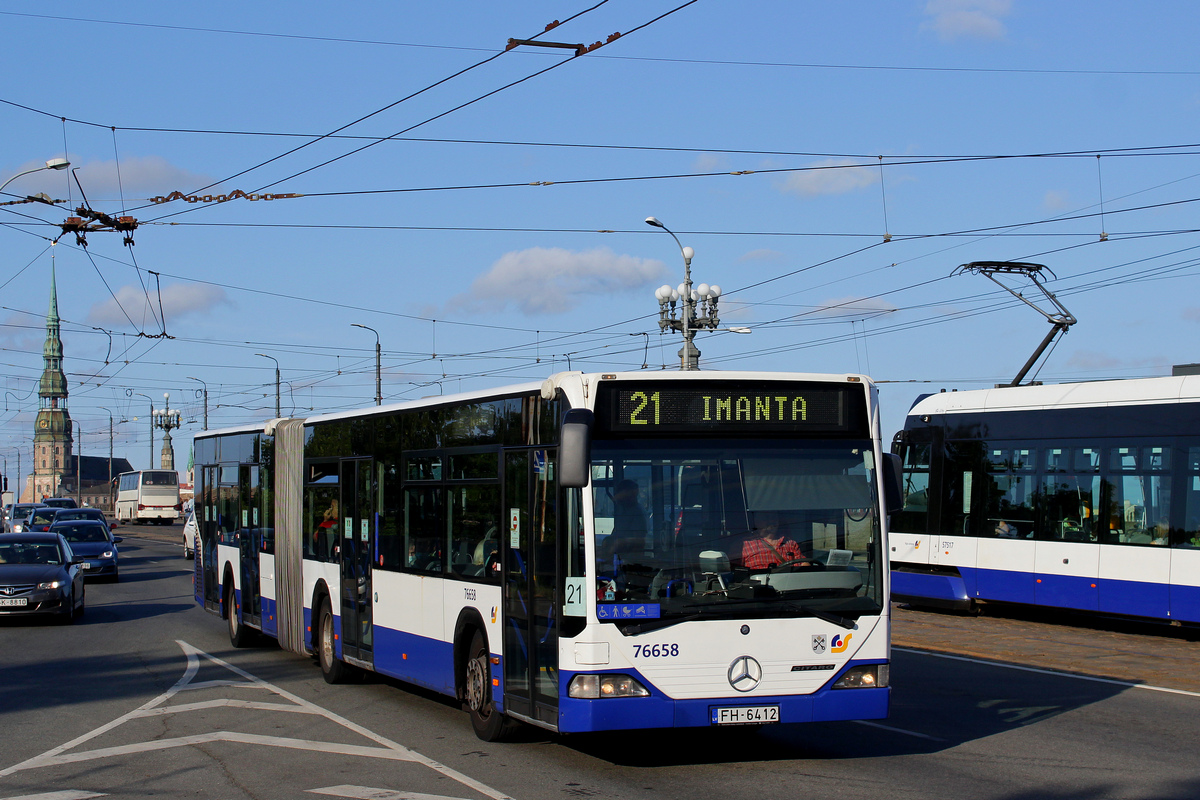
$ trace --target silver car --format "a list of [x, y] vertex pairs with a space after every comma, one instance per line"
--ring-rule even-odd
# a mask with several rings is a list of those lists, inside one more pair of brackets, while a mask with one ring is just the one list
[[183, 557], [187, 559], [193, 559], [198, 531], [194, 513], [189, 514], [183, 528]]

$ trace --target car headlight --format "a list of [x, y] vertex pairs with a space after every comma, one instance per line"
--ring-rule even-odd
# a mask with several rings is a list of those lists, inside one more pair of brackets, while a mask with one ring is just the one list
[[102, 557], [106, 559], [111, 558], [113, 557], [114, 553], [111, 549], [107, 551], [103, 552]]
[[40, 590], [48, 590], [57, 589], [66, 584], [62, 581], [55, 580], [55, 581], [39, 583], [37, 588]]
[[648, 697], [651, 693], [639, 682], [630, 676], [621, 674], [580, 674], [571, 679], [568, 689], [568, 695], [573, 698], [591, 699], [615, 697]]
[[836, 689], [881, 688], [888, 686], [889, 676], [889, 664], [875, 664], [855, 667], [849, 670], [836, 681], [832, 688]]

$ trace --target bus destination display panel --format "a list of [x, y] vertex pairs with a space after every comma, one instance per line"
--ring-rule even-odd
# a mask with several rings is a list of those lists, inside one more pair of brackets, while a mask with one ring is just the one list
[[865, 405], [861, 383], [842, 385], [795, 382], [766, 384], [715, 382], [710, 383], [646, 382], [623, 382], [602, 386], [597, 402], [597, 418], [605, 423], [611, 432], [652, 434], [721, 433], [844, 433], [866, 430]]

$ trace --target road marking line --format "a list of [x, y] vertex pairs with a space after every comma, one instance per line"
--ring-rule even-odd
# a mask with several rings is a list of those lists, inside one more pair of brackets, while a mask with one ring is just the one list
[[194, 703], [166, 706], [141, 712], [138, 716], [142, 717], [159, 716], [182, 712], [220, 707], [230, 707], [291, 713], [312, 714], [312, 711], [291, 705], [229, 699], [227, 698]]
[[327, 795], [348, 798], [355, 800], [464, 800], [466, 799], [421, 793], [383, 789], [350, 785], [339, 785], [323, 788], [306, 790], [310, 793]]
[[943, 742], [947, 740], [933, 736], [890, 726], [870, 721], [862, 720], [854, 720], [858, 724], [875, 728], [890, 732], [897, 733], [922, 739], [938, 742]]
[[61, 765], [112, 757], [151, 752], [159, 750], [217, 742], [231, 742], [346, 755], [401, 761], [414, 761], [410, 754], [387, 748], [372, 747], [225, 731], [151, 741], [58, 755], [46, 760], [41, 766]]
[[[217, 741], [224, 741], [415, 762], [427, 767], [493, 800], [514, 800], [509, 796], [474, 779], [264, 680], [180, 640], [175, 640], [187, 657], [187, 666], [182, 677], [167, 691], [118, 718], [51, 750], [0, 771], [0, 778], [29, 769]], [[172, 707], [165, 704], [175, 695], [191, 688], [211, 688], [215, 686], [238, 688], [264, 689], [295, 704], [285, 710], [321, 716], [381, 746], [368, 747], [221, 731], [197, 736], [147, 742], [75, 753], [67, 752], [133, 719], [147, 716], [194, 710], [203, 703]], [[199, 670], [201, 657], [242, 677], [244, 681], [207, 681], [192, 684]], [[258, 704], [271, 711], [282, 710], [274, 704]], [[245, 701], [229, 700], [227, 704], [237, 707]], [[241, 707], [255, 707], [253, 703]]]
[[1126, 687], [1193, 697], [1200, 697], [1200, 692], [1196, 692], [1114, 679], [1092, 676], [1069, 672], [1011, 664], [983, 659], [901, 647], [892, 647], [896, 651], [979, 664], [1058, 677], [1062, 677]]
[[17, 796], [8, 798], [4, 798], [1, 800], [87, 800], [90, 798], [94, 798], [106, 796], [105, 794], [88, 792], [66, 790], [38, 794]]

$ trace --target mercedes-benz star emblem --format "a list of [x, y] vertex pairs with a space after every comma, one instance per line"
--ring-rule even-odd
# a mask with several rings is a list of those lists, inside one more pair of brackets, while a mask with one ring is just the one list
[[728, 679], [731, 687], [740, 692], [748, 692], [757, 687], [762, 678], [762, 668], [759, 662], [751, 656], [740, 656], [731, 663], [728, 672]]

